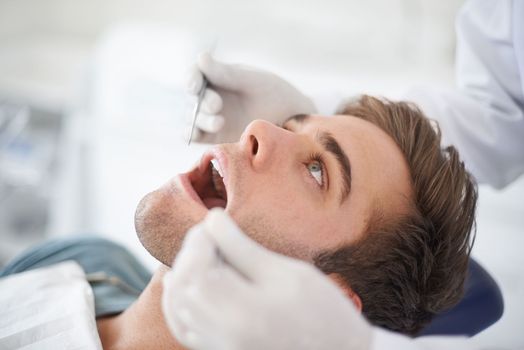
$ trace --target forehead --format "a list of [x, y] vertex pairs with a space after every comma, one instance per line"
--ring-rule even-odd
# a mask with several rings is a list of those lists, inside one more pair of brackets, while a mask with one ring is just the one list
[[352, 186], [349, 205], [354, 205], [356, 201], [361, 205], [367, 202], [366, 209], [371, 209], [373, 205], [379, 205], [381, 210], [392, 215], [405, 207], [406, 198], [411, 198], [411, 185], [409, 167], [401, 150], [392, 138], [383, 130], [370, 122], [356, 117], [344, 115], [328, 116], [330, 117], [313, 115], [291, 120], [289, 125], [293, 128], [297, 128], [297, 132], [314, 135], [317, 131], [327, 131], [333, 135], [349, 158], [351, 164]]

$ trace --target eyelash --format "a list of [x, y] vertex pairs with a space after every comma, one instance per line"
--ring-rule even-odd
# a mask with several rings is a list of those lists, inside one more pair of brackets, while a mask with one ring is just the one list
[[[327, 177], [326, 172], [326, 168], [321, 154], [319, 153], [311, 153], [308, 158], [308, 160], [306, 164], [306, 168], [309, 174], [320, 188], [324, 188], [326, 185], [326, 181]], [[317, 180], [316, 180], [307, 168], [312, 162], [317, 162], [320, 164], [322, 176], [322, 183], [318, 184]]]
[[[325, 163], [324, 162], [321, 154], [319, 153], [311, 153], [308, 158], [308, 160], [306, 164], [305, 165], [310, 177], [316, 182], [318, 187], [323, 188], [327, 187], [326, 186], [327, 179]], [[315, 161], [319, 163], [321, 167], [322, 177], [322, 184], [318, 184], [318, 183], [315, 178], [311, 174], [307, 168], [310, 163]], [[285, 123], [283, 124], [277, 124], [277, 126], [285, 130], [290, 131], [285, 125]]]

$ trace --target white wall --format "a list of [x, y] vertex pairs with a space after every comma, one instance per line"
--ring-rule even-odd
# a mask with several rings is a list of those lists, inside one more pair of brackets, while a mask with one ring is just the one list
[[278, 66], [301, 82], [312, 82], [316, 72], [325, 77], [331, 75], [361, 81], [383, 77], [386, 81], [397, 80], [401, 74], [409, 79], [428, 78], [449, 82], [454, 48], [453, 20], [456, 10], [462, 1], [456, 0], [439, 1], [421, 0], [324, 1], [318, 0], [307, 1], [291, 0], [274, 2], [260, 1], [211, 0], [173, 1], [164, 0], [148, 1], [99, 0], [89, 1], [47, 0], [1, 0], [0, 5], [0, 92], [44, 95], [57, 104], [72, 100], [71, 90], [86, 58], [100, 36], [110, 27], [123, 21], [150, 21], [165, 23], [194, 35], [199, 40], [219, 39], [219, 53], [233, 59], [251, 61], [255, 58], [268, 67]]

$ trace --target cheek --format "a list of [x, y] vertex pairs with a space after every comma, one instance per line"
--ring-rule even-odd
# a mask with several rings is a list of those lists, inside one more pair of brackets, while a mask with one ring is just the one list
[[229, 213], [236, 219], [245, 231], [262, 244], [269, 248], [288, 255], [296, 255], [289, 252], [289, 248], [301, 252], [307, 251], [309, 256], [320, 249], [333, 246], [333, 230], [331, 226], [333, 219], [332, 211], [327, 212], [320, 195], [316, 196], [314, 184], [307, 183], [298, 173], [291, 177], [289, 173], [285, 175], [266, 177], [246, 177], [242, 183], [237, 183], [239, 191], [238, 201], [228, 208]]
[[245, 233], [253, 239], [267, 248], [281, 254], [308, 261], [312, 261], [312, 258], [317, 255], [319, 246], [316, 238], [321, 227], [305, 221], [303, 217], [291, 210], [268, 210], [264, 211], [246, 211], [232, 214], [234, 219]]
[[295, 183], [281, 183], [271, 186], [264, 186], [264, 189], [259, 191], [252, 199], [254, 200], [254, 206], [258, 209], [273, 215], [282, 222], [302, 222], [306, 219], [317, 216], [319, 208], [315, 204], [311, 197], [308, 197], [307, 189], [299, 186]]
[[272, 226], [278, 231], [281, 239], [287, 242], [291, 245], [302, 246], [311, 251], [315, 251], [319, 248], [325, 246], [325, 238], [329, 236], [328, 232], [332, 232], [326, 225], [327, 220], [322, 210], [301, 199], [300, 196], [285, 195], [285, 190], [282, 194], [264, 194], [264, 198], [260, 197], [256, 202], [254, 209], [257, 215], [262, 215], [272, 222]]

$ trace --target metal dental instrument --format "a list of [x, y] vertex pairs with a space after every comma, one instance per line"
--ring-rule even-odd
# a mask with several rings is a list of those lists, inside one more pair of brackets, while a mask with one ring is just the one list
[[200, 91], [199, 92], [198, 97], [193, 113], [193, 118], [191, 130], [189, 137], [188, 146], [191, 144], [193, 134], [196, 122], [197, 116], [199, 112], [201, 104], [203, 100], [205, 93], [205, 91], [208, 85], [208, 80], [207, 80], [204, 75], [202, 86]]

